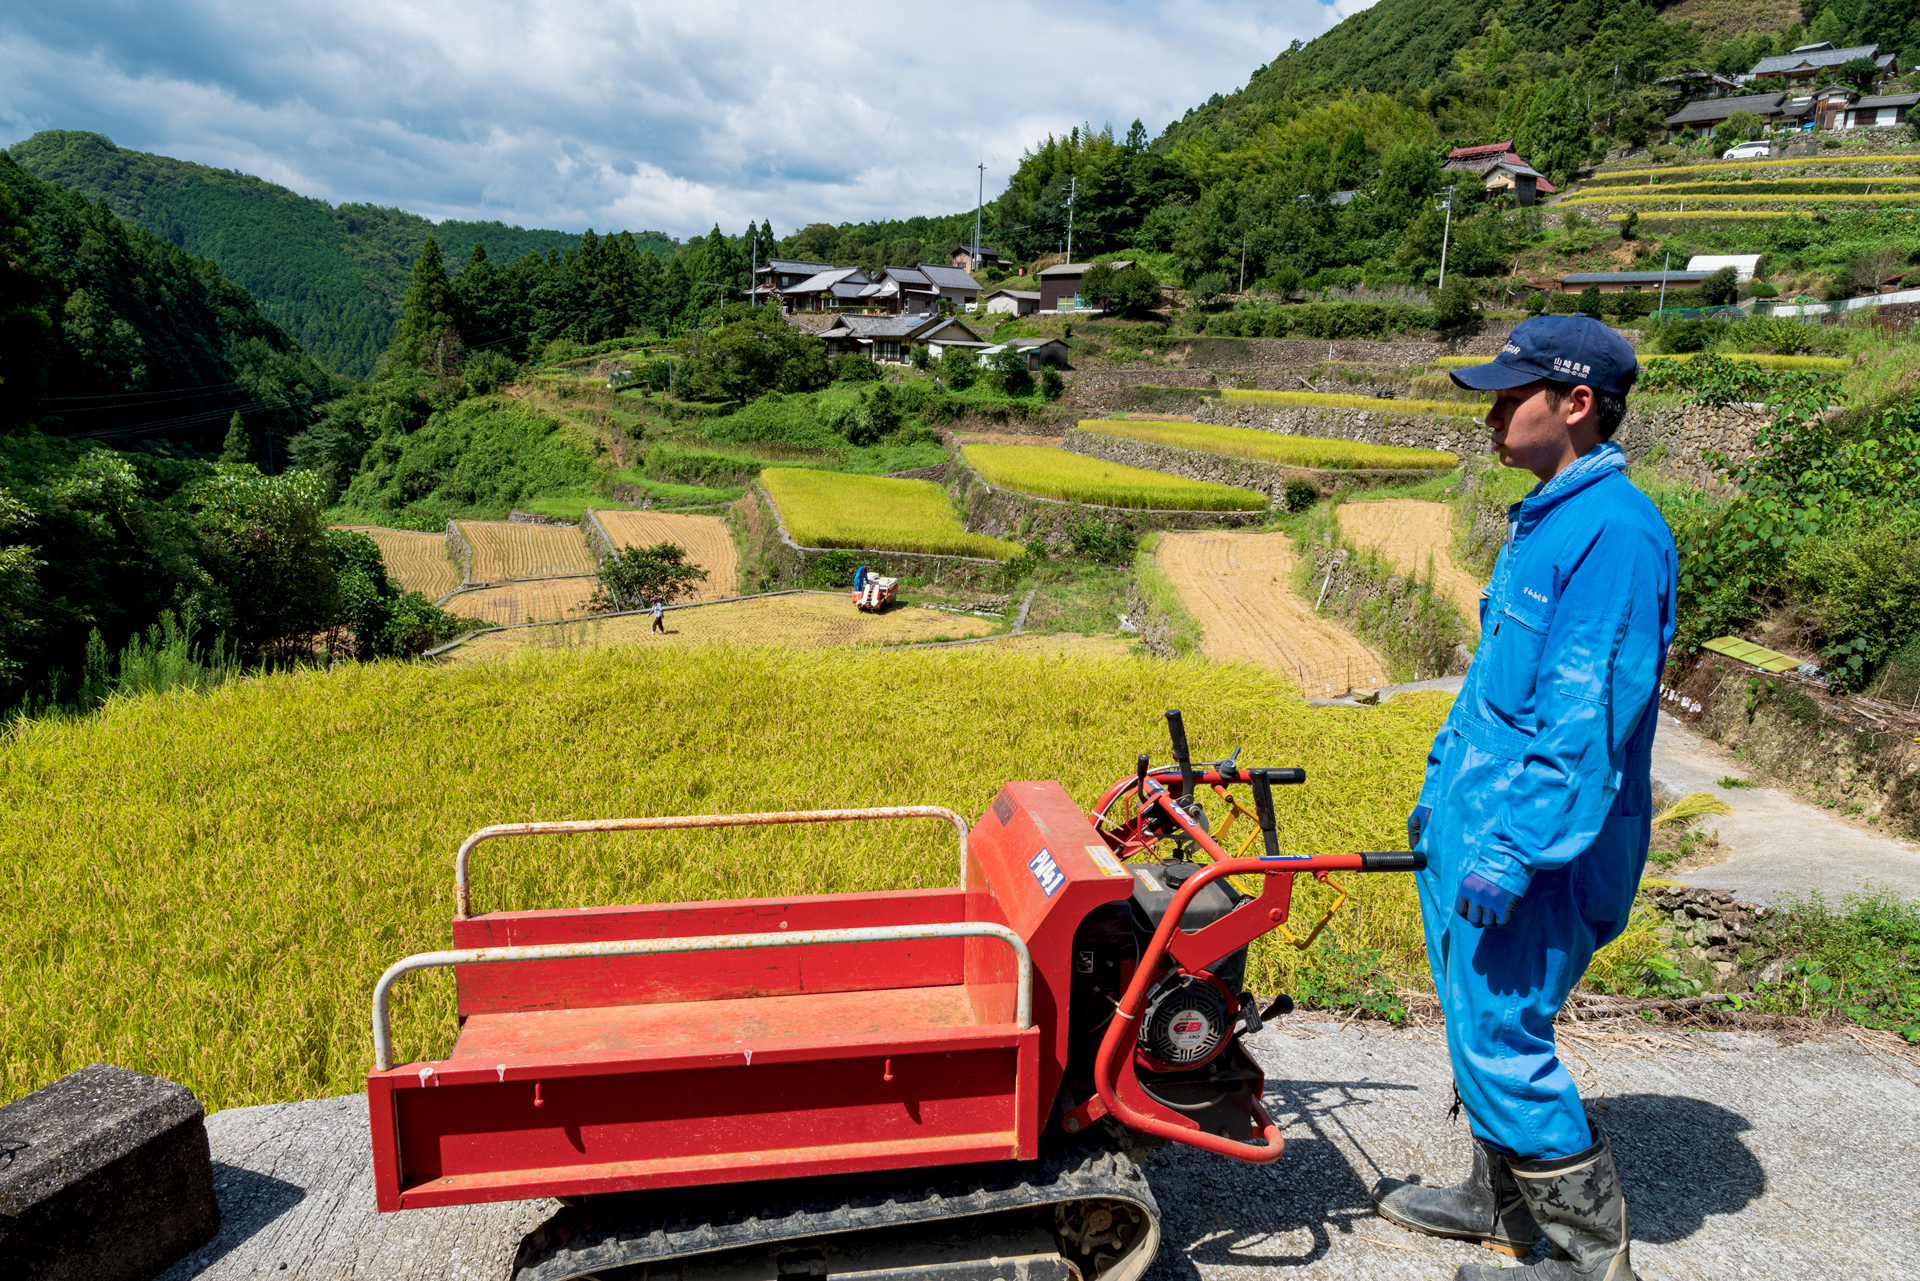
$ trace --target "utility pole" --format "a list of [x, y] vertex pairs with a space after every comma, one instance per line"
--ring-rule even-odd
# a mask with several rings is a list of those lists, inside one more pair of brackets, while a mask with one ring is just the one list
[[758, 306], [756, 281], [757, 273], [758, 228], [750, 223], [750, 269], [748, 285], [749, 306]]
[[1068, 263], [1072, 263], [1072, 249], [1073, 219], [1075, 198], [1077, 194], [1077, 176], [1070, 178], [1070, 192], [1068, 205], [1069, 217], [1065, 255]]
[[1238, 293], [1244, 294], [1245, 286], [1245, 273], [1247, 238], [1247, 234], [1243, 232], [1243, 240], [1242, 253], [1240, 258], [1239, 287]]
[[1454, 197], [1455, 187], [1449, 186], [1446, 198], [1441, 203], [1440, 207], [1445, 210], [1446, 218], [1443, 227], [1443, 240], [1442, 259], [1440, 267], [1439, 288], [1444, 289], [1446, 272], [1446, 262], [1450, 233], [1450, 225], [1451, 207]]
[[980, 266], [981, 238], [981, 226], [984, 191], [984, 165], [982, 161], [977, 167], [979, 171], [979, 183], [976, 210], [976, 226], [970, 265], [971, 271], [978, 271]]
[[1664, 323], [1664, 298], [1667, 282], [1667, 276], [1670, 271], [1671, 259], [1671, 251], [1669, 250], [1666, 255], [1662, 275], [1659, 310], [1661, 314], [1662, 323]]

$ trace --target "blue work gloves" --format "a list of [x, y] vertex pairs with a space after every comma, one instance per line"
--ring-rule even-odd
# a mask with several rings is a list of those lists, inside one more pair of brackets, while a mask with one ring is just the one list
[[1424, 804], [1418, 804], [1407, 818], [1408, 847], [1410, 851], [1418, 849], [1423, 829], [1431, 815], [1431, 807]]
[[1462, 882], [1457, 912], [1471, 924], [1480, 927], [1505, 925], [1519, 896], [1476, 874], [1469, 873]]

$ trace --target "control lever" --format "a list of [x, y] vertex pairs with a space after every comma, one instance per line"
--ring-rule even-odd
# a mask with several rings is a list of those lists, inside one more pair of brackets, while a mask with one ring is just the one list
[[1192, 767], [1188, 743], [1181, 712], [1176, 709], [1169, 709], [1166, 713], [1174, 756], [1180, 771], [1181, 779], [1180, 793], [1176, 799], [1185, 800], [1194, 794], [1195, 772]]
[[1142, 752], [1138, 757], [1137, 765], [1136, 786], [1139, 799], [1143, 806], [1146, 801], [1146, 795], [1145, 786], [1149, 770], [1149, 755]]
[[1256, 812], [1265, 850], [1265, 857], [1276, 860], [1280, 858], [1276, 827], [1275, 812], [1269, 773], [1266, 769], [1256, 768], [1248, 771], [1255, 802]]

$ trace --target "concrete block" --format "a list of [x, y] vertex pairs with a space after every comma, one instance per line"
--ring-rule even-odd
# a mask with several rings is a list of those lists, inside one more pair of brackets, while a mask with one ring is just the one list
[[217, 1233], [219, 1221], [202, 1106], [186, 1087], [107, 1064], [93, 1064], [0, 1108], [0, 1259], [6, 1276], [17, 1281], [144, 1281]]

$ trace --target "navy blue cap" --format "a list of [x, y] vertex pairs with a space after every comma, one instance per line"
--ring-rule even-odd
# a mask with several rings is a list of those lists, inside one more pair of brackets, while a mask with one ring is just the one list
[[1493, 362], [1452, 371], [1452, 380], [1461, 387], [1483, 391], [1499, 391], [1542, 380], [1591, 387], [1598, 391], [1626, 394], [1639, 373], [1635, 349], [1611, 328], [1587, 316], [1538, 316], [1516, 326]]

